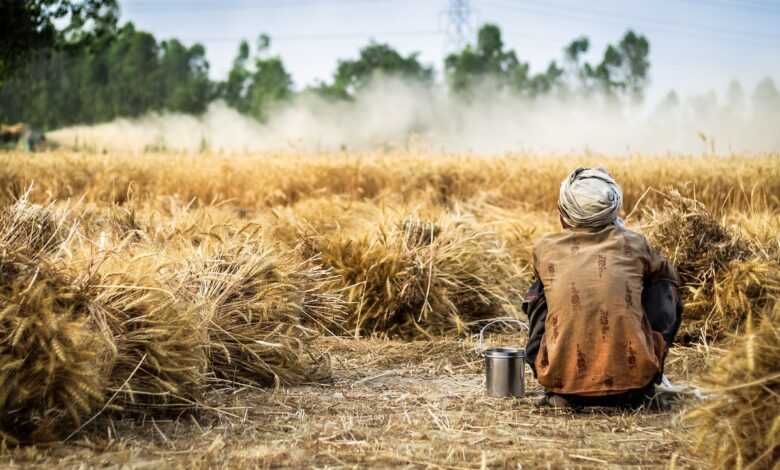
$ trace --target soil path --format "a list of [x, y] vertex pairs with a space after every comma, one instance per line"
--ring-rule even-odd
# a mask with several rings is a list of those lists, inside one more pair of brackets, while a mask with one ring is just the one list
[[[166, 420], [106, 418], [68, 444], [5, 450], [0, 457], [2, 468], [58, 467], [181, 468], [422, 468], [445, 469], [500, 468], [669, 468], [695, 468], [701, 465], [681, 449], [687, 448], [679, 418], [681, 406], [667, 412], [624, 412], [602, 409], [573, 413], [535, 407], [541, 391], [532, 378], [528, 377], [528, 396], [522, 399], [485, 398], [481, 359], [473, 352], [473, 343], [451, 340], [404, 342], [329, 338], [321, 340], [322, 348], [330, 353], [334, 375], [332, 383], [301, 386], [282, 390], [228, 389], [210, 394], [209, 404], [220, 409]], [[668, 370], [673, 380], [688, 380], [702, 362], [696, 350], [674, 349]], [[506, 343], [522, 344], [522, 338], [503, 338]]]

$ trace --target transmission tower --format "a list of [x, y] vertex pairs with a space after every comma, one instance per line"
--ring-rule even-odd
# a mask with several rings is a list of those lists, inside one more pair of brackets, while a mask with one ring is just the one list
[[465, 47], [471, 34], [471, 19], [472, 11], [468, 0], [449, 0], [449, 5], [446, 13], [448, 18], [447, 36], [448, 48], [459, 50]]

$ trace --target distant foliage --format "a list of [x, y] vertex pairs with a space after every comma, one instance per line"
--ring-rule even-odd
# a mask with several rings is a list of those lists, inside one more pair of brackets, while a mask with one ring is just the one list
[[371, 80], [381, 75], [401, 78], [431, 84], [433, 77], [433, 69], [420, 63], [416, 53], [404, 56], [387, 44], [372, 43], [360, 50], [359, 58], [352, 60], [339, 60], [332, 84], [325, 84], [318, 90], [328, 96], [342, 98], [349, 98], [369, 84]]
[[67, 49], [72, 50], [87, 46], [93, 41], [114, 33], [118, 16], [118, 5], [116, 0], [27, 0], [23, 1], [3, 0], [0, 4], [0, 86], [5, 77], [31, 57], [33, 52], [52, 49]]
[[[78, 124], [92, 124], [164, 111], [198, 115], [204, 112], [212, 101], [221, 100], [242, 113], [264, 123], [297, 97], [313, 95], [333, 102], [351, 102], [380, 78], [390, 78], [417, 86], [424, 90], [437, 91], [433, 65], [422, 63], [417, 53], [403, 54], [386, 43], [370, 42], [353, 58], [339, 60], [332, 78], [297, 90], [281, 57], [271, 52], [271, 37], [261, 33], [254, 45], [242, 40], [225, 81], [210, 80], [205, 47], [197, 43], [187, 47], [176, 39], [159, 40], [150, 33], [137, 30], [131, 22], [117, 28], [118, 7], [115, 0], [95, 0], [72, 2], [65, 0], [36, 0], [29, 2], [0, 2], [0, 123], [24, 122], [48, 130]], [[604, 97], [613, 102], [641, 102], [650, 72], [650, 44], [645, 36], [628, 30], [616, 44], [608, 44], [597, 63], [584, 60], [591, 47], [588, 37], [577, 37], [563, 49], [561, 58], [534, 72], [505, 41], [498, 25], [486, 24], [479, 29], [475, 42], [445, 57], [442, 80], [451, 96], [473, 104], [494, 96], [496, 91], [531, 100], [543, 98]], [[757, 119], [754, 127], [771, 134], [773, 117], [780, 109], [780, 94], [770, 78], [760, 82], [752, 95], [747, 95], [736, 81], [729, 86], [726, 108], [734, 116], [743, 114], [750, 103]], [[692, 99], [690, 105], [701, 114], [712, 114], [719, 108], [714, 95]], [[669, 111], [680, 106], [680, 99], [672, 91], [657, 109]]]
[[451, 54], [445, 59], [445, 69], [451, 87], [457, 92], [467, 94], [484, 80], [493, 80], [501, 87], [505, 87], [532, 97], [554, 93], [569, 93], [577, 91], [584, 94], [598, 92], [612, 96], [624, 92], [634, 97], [641, 97], [646, 84], [650, 63], [648, 58], [650, 49], [648, 40], [643, 36], [628, 30], [616, 47], [608, 44], [600, 64], [583, 63], [581, 57], [588, 52], [590, 45], [587, 37], [577, 38], [564, 48], [563, 67], [553, 59], [542, 73], [531, 74], [529, 63], [518, 60], [516, 52], [505, 47], [499, 26], [486, 24], [479, 30], [476, 46], [468, 46], [462, 51]]
[[137, 117], [149, 111], [165, 109], [190, 113], [201, 113], [214, 96], [213, 84], [208, 77], [208, 64], [203, 46], [197, 44], [188, 48], [175, 39], [158, 43], [153, 35], [135, 29], [132, 23], [127, 23], [113, 37], [103, 37], [87, 48], [76, 51], [51, 51], [37, 52], [34, 59], [10, 77], [0, 88], [0, 121], [7, 122], [21, 121], [48, 128], [53, 128], [75, 123], [92, 123], [110, 120], [116, 117]]
[[271, 45], [270, 38], [264, 34], [258, 38], [255, 56], [250, 67], [250, 50], [249, 45], [245, 40], [240, 43], [238, 52], [226, 81], [216, 85], [219, 96], [225, 100], [229, 105], [244, 113], [249, 114], [261, 120], [265, 118], [269, 107], [275, 103], [281, 102], [289, 98], [292, 94], [292, 78], [285, 68], [281, 58], [277, 56], [269, 56], [268, 51]]
[[507, 87], [531, 95], [537, 95], [549, 92], [562, 84], [560, 80], [564, 72], [554, 61], [550, 63], [546, 71], [535, 75], [530, 75], [530, 67], [528, 63], [519, 61], [514, 50], [505, 48], [500, 29], [496, 25], [488, 24], [479, 29], [476, 46], [468, 45], [463, 51], [451, 54], [445, 58], [445, 69], [450, 85], [455, 92], [467, 93], [473, 90], [477, 85], [486, 80], [494, 80], [502, 87]]

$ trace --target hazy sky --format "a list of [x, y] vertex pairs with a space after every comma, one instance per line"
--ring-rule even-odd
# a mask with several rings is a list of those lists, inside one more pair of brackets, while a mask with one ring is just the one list
[[[780, 0], [625, 0], [593, 0], [586, 2], [571, 0], [535, 1], [505, 0], [471, 0], [472, 39], [477, 25], [487, 22], [500, 24], [507, 46], [515, 49], [520, 59], [530, 62], [533, 71], [541, 71], [551, 59], [560, 59], [563, 46], [576, 36], [587, 35], [591, 40], [590, 62], [597, 62], [608, 42], [616, 42], [629, 27], [647, 36], [651, 46], [651, 76], [650, 97], [653, 101], [673, 87], [684, 95], [714, 90], [722, 93], [731, 79], [737, 78], [750, 93], [760, 77], [771, 76], [780, 84]], [[185, 43], [201, 42], [206, 46], [212, 77], [221, 79], [227, 74], [241, 37], [253, 42], [260, 32], [272, 37], [272, 53], [280, 55], [298, 87], [330, 78], [339, 58], [355, 57], [360, 47], [372, 39], [390, 44], [404, 53], [419, 52], [422, 61], [435, 66], [440, 75], [444, 55], [449, 51], [448, 0], [121, 0], [122, 19], [132, 21], [141, 29], [153, 32], [159, 38], [177, 37]]]

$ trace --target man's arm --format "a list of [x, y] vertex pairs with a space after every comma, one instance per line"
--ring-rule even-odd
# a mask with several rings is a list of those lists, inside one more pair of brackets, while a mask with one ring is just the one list
[[530, 366], [536, 377], [535, 360], [537, 355], [544, 335], [546, 318], [548, 311], [543, 283], [537, 277], [529, 288], [522, 306], [524, 312], [527, 316], [529, 321], [529, 332], [526, 347], [526, 361]]
[[644, 285], [642, 299], [642, 303], [650, 325], [653, 330], [661, 333], [668, 347], [674, 340], [682, 320], [683, 307], [678, 290], [680, 280], [675, 268], [666, 258], [650, 246], [643, 236], [647, 259]]
[[675, 338], [682, 319], [683, 307], [675, 285], [669, 281], [664, 279], [645, 283], [642, 295], [642, 304], [649, 323], [652, 330], [659, 332], [663, 336], [667, 346], [671, 346]]

